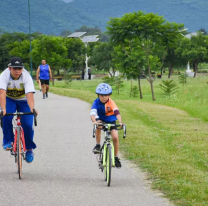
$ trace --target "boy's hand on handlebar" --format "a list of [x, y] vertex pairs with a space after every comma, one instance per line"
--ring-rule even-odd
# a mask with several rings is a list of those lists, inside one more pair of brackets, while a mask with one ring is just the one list
[[120, 127], [123, 128], [124, 123], [120, 122], [119, 123]]
[[101, 123], [101, 120], [99, 120], [94, 122], [93, 121], [93, 126], [97, 125], [97, 124]]

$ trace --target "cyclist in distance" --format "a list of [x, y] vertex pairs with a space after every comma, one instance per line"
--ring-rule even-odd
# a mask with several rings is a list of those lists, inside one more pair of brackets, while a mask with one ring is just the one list
[[[29, 73], [23, 67], [22, 59], [19, 57], [11, 57], [9, 65], [8, 63], [8, 68], [3, 71], [0, 76], [0, 108], [3, 112], [3, 115], [7, 113], [23, 112], [33, 112], [34, 106], [34, 97], [33, 95], [35, 92], [33, 81]], [[25, 136], [26, 150], [27, 148], [26, 155], [26, 160], [29, 164], [33, 161], [34, 157], [33, 149], [35, 149], [36, 145], [33, 140], [34, 135], [33, 122], [33, 115], [26, 115], [21, 117], [21, 121]], [[13, 116], [3, 116], [3, 123], [3, 149], [8, 150], [12, 149], [12, 144], [14, 141], [13, 127], [12, 122]]]
[[[96, 93], [98, 97], [93, 103], [90, 114], [91, 118], [92, 121], [94, 125], [103, 122], [107, 123], [116, 124], [116, 120], [118, 120], [120, 125], [123, 126], [123, 124], [121, 120], [121, 116], [118, 108], [114, 102], [110, 97], [112, 93], [112, 89], [110, 85], [105, 83], [102, 83], [98, 85], [96, 89]], [[118, 157], [119, 143], [117, 127], [111, 127], [111, 134], [113, 141], [115, 152], [115, 165], [118, 169], [119, 168], [121, 167], [121, 163]], [[96, 129], [96, 134], [95, 132], [96, 138], [96, 145], [93, 150], [94, 154], [100, 153], [101, 130], [102, 129]], [[98, 116], [99, 119], [95, 118]]]
[[43, 95], [43, 99], [48, 98], [49, 84], [49, 80], [53, 81], [52, 80], [52, 75], [50, 67], [47, 63], [46, 65], [46, 60], [42, 60], [42, 64], [38, 67], [36, 75], [37, 84], [40, 80], [41, 83]]

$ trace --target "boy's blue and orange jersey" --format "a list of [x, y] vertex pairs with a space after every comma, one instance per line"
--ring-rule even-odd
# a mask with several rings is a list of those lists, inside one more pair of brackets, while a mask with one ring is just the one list
[[116, 115], [114, 114], [119, 114], [118, 108], [113, 100], [109, 98], [109, 99], [106, 103], [102, 103], [99, 99], [98, 97], [96, 100], [95, 99], [91, 108], [91, 111], [90, 115], [99, 116], [99, 119], [105, 122], [110, 123], [117, 120]]

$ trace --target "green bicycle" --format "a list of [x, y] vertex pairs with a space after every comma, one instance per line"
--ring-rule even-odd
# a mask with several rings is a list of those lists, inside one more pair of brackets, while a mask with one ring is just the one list
[[[114, 150], [114, 146], [112, 141], [110, 128], [112, 127], [116, 127], [118, 131], [119, 130], [124, 130], [123, 138], [126, 138], [126, 127], [124, 124], [122, 129], [120, 125], [114, 124], [100, 123], [96, 125], [95, 125], [93, 129], [93, 138], [95, 138], [95, 133], [96, 129], [102, 129], [105, 133], [104, 141], [99, 154], [97, 157], [98, 165], [99, 165], [99, 169], [101, 169], [101, 172], [104, 172], [104, 177], [106, 182], [107, 180], [107, 185], [110, 186], [111, 180], [111, 171], [112, 167], [115, 167], [115, 159]], [[98, 128], [101, 126], [103, 128]]]

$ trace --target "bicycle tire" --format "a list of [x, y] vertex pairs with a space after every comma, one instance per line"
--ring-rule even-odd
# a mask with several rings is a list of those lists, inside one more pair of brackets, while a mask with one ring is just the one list
[[[103, 170], [104, 170], [104, 179], [105, 179], [105, 181], [107, 181], [107, 165], [105, 165]], [[106, 160], [105, 161], [107, 163], [107, 155], [106, 155]], [[107, 149], [106, 149], [107, 150]], [[107, 151], [106, 152], [107, 152]]]
[[16, 150], [17, 156], [17, 163], [19, 178], [20, 180], [22, 177], [22, 159], [21, 146], [20, 133], [20, 129], [18, 126], [17, 131], [17, 152]]
[[111, 145], [108, 145], [107, 148], [107, 160], [106, 164], [107, 176], [107, 185], [110, 186], [111, 180], [111, 175], [112, 161], [112, 155], [111, 150], [112, 152]]
[[[105, 162], [105, 166], [103, 167], [104, 175], [104, 180], [107, 181], [107, 153], [108, 149], [107, 151], [107, 145], [106, 148], [104, 145], [103, 152], [104, 154], [105, 152], [105, 160], [102, 160]], [[104, 158], [104, 155], [101, 157]], [[106, 151], [104, 151], [105, 149]]]

